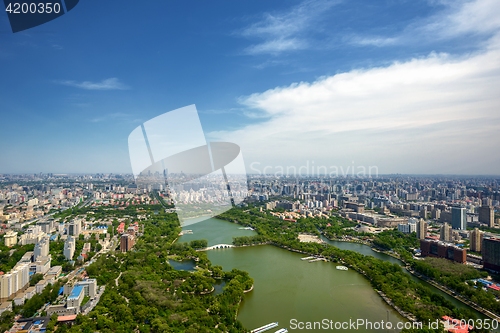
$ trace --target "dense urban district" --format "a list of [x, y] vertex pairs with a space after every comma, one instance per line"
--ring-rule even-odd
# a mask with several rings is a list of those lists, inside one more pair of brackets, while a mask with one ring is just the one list
[[[253, 278], [241, 270], [224, 271], [222, 267], [212, 265], [207, 256], [207, 240], [177, 242], [182, 230], [176, 212], [178, 202], [164, 185], [152, 183], [144, 187], [137, 187], [132, 176], [107, 174], [85, 175], [36, 174], [32, 175], [0, 175], [0, 219], [1, 223], [0, 268], [0, 332], [249, 332], [237, 319], [238, 308], [247, 293], [253, 290]], [[248, 176], [248, 189], [242, 202], [217, 217], [256, 231], [256, 236], [234, 237], [232, 246], [240, 247], [267, 244], [306, 254], [315, 260], [331, 261], [361, 273], [384, 300], [410, 322], [422, 322], [425, 327], [403, 332], [489, 332], [500, 319], [500, 212], [500, 179], [491, 177], [411, 176], [393, 175], [374, 178], [343, 178]], [[228, 193], [211, 189], [200, 181], [190, 180], [177, 190], [185, 202], [200, 208], [196, 215], [203, 216], [211, 213], [209, 206]], [[400, 265], [332, 246], [331, 240], [362, 243], [401, 260]], [[448, 300], [417, 281], [414, 277], [429, 283], [487, 317], [479, 321], [472, 310], [456, 307]], [[191, 271], [174, 268], [173, 262], [194, 261], [197, 269]], [[424, 325], [437, 319], [441, 322], [438, 330]], [[224, 283], [223, 292], [216, 293], [214, 285]], [[458, 319], [468, 322], [464, 327]]]

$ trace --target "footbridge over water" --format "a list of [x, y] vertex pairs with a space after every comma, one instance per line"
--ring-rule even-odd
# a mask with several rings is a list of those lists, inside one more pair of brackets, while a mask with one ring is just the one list
[[236, 246], [229, 244], [216, 244], [218, 245], [214, 245], [200, 250], [202, 251], [206, 251], [208, 250], [219, 249], [232, 248]]

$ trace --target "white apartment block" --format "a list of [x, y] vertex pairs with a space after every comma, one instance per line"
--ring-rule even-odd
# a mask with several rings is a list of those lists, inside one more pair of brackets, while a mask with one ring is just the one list
[[38, 257], [47, 257], [49, 253], [49, 238], [47, 237], [45, 237], [40, 240], [40, 241], [36, 243], [34, 250], [34, 259], [35, 261], [38, 260]]
[[13, 246], [17, 244], [17, 232], [12, 231], [8, 231], [4, 236], [4, 240], [5, 246], [9, 247]]
[[67, 260], [72, 260], [75, 251], [76, 241], [73, 237], [69, 236], [66, 241], [64, 245], [64, 255]]
[[22, 263], [15, 266], [10, 272], [6, 274], [0, 275], [0, 298], [2, 301], [10, 299], [14, 296], [21, 290], [26, 288], [29, 284], [29, 263]]
[[26, 231], [20, 238], [20, 241], [19, 241], [21, 245], [31, 244], [35, 244], [41, 240], [42, 238], [46, 236], [46, 234], [42, 231], [40, 226], [30, 226]]

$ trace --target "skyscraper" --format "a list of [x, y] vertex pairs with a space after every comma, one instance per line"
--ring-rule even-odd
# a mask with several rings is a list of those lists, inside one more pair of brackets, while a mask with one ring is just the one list
[[452, 228], [456, 230], [466, 230], [466, 212], [465, 208], [461, 207], [452, 207]]

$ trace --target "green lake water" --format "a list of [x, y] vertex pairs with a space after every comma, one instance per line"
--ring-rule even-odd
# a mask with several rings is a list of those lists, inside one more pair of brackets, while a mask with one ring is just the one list
[[[390, 321], [394, 329], [369, 329], [364, 326], [358, 326], [357, 332], [399, 332], [396, 325], [407, 321], [383, 301], [373, 289], [366, 278], [352, 270], [344, 271], [336, 269], [336, 264], [328, 262], [310, 262], [301, 260], [303, 255], [269, 245], [211, 250], [206, 253], [212, 264], [222, 266], [226, 271], [235, 268], [247, 271], [254, 280], [254, 290], [246, 294], [239, 310], [238, 318], [246, 328], [253, 329], [272, 322], [278, 322], [280, 326], [267, 332], [273, 332], [280, 328], [287, 328], [289, 332], [314, 332], [335, 331], [322, 329], [301, 330], [293, 323], [321, 322], [325, 320], [340, 323], [347, 323], [360, 319], [373, 324]], [[187, 234], [180, 237], [179, 242], [186, 242], [197, 239], [206, 239], [209, 245], [222, 244], [232, 244], [232, 237], [256, 235], [253, 230], [241, 230], [241, 226], [225, 221], [212, 218], [187, 226], [183, 230], [192, 230], [193, 234]], [[387, 255], [373, 251], [369, 246], [352, 243], [327, 241], [331, 244], [340, 248], [374, 256], [380, 259], [400, 264], [400, 261]], [[417, 278], [412, 276], [414, 280], [424, 284], [453, 302], [456, 306], [470, 308]]]

